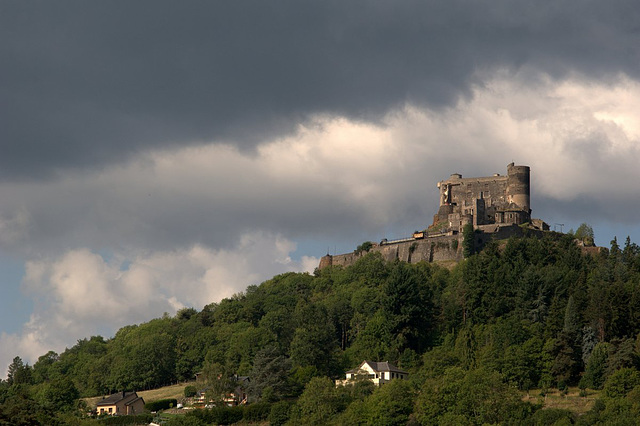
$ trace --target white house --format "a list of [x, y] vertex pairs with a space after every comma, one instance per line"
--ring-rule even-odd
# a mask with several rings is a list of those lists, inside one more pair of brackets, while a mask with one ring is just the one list
[[377, 386], [387, 383], [392, 380], [397, 379], [408, 379], [408, 373], [388, 362], [375, 362], [365, 360], [356, 368], [346, 372], [346, 379], [336, 381], [336, 385], [345, 385], [350, 381], [362, 378], [372, 381]]

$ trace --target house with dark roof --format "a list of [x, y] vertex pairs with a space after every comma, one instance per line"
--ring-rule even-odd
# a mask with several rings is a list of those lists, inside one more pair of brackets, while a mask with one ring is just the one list
[[365, 360], [357, 367], [346, 372], [346, 379], [336, 381], [336, 385], [344, 385], [356, 379], [360, 378], [372, 381], [375, 385], [379, 386], [389, 382], [395, 379], [407, 379], [409, 374], [409, 373], [386, 361], [384, 362], [377, 362]]
[[102, 400], [97, 403], [96, 410], [98, 415], [128, 415], [139, 414], [144, 411], [144, 402], [143, 398], [138, 396], [136, 392], [120, 392], [103, 398]]

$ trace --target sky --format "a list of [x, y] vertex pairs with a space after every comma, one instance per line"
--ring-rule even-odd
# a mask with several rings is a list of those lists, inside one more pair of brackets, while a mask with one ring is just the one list
[[59, 352], [92, 335], [113, 336], [119, 327], [149, 320], [188, 306], [199, 309], [287, 271], [313, 271], [323, 254], [349, 252], [362, 242], [403, 237], [429, 225], [438, 207], [437, 182], [456, 172], [468, 177], [505, 173], [508, 162], [530, 166], [533, 216], [545, 220], [554, 229], [567, 231], [585, 222], [594, 227], [596, 244], [608, 247], [614, 237], [640, 242], [640, 9], [636, 0], [499, 1], [286, 1], [115, 1], [32, 1], [0, 2], [0, 377], [15, 355], [32, 364], [49, 350]]

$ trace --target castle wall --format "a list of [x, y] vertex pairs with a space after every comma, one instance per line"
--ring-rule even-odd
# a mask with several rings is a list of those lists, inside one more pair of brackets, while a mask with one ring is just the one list
[[[404, 261], [408, 263], [417, 263], [422, 261], [431, 262], [457, 261], [462, 260], [462, 242], [460, 234], [450, 235], [383, 244], [372, 247], [369, 252], [380, 252], [384, 261], [392, 261], [396, 260]], [[342, 266], [344, 267], [352, 265], [358, 260], [367, 254], [367, 252], [356, 253], [357, 252], [335, 255], [326, 255], [321, 259], [319, 267], [321, 269], [328, 266]]]
[[[459, 261], [463, 260], [462, 234], [455, 234], [429, 237], [415, 240], [404, 240], [400, 242], [394, 242], [373, 246], [369, 252], [380, 252], [384, 260], [390, 262], [396, 260], [404, 261], [408, 263]], [[479, 225], [474, 235], [474, 245], [477, 251], [493, 240], [505, 240], [514, 236], [522, 236], [526, 233], [530, 235], [536, 235], [541, 238], [543, 234], [542, 230], [528, 228], [524, 229], [517, 225], [488, 224], [490, 225]], [[366, 252], [357, 253], [353, 252], [348, 254], [326, 255], [321, 259], [319, 269], [330, 266], [351, 266], [368, 253]]]

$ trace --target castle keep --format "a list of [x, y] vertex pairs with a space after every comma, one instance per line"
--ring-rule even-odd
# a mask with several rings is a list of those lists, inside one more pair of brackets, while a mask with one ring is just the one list
[[507, 176], [502, 176], [497, 173], [490, 177], [464, 178], [459, 174], [452, 174], [449, 179], [440, 182], [436, 185], [440, 190], [440, 204], [438, 214], [434, 216], [433, 223], [430, 228], [459, 231], [469, 222], [475, 226], [492, 224], [519, 225], [530, 221], [530, 168], [526, 166], [517, 166], [512, 163], [507, 166]]
[[[463, 178], [461, 174], [452, 174], [449, 179], [438, 182], [440, 197], [438, 213], [434, 215], [432, 224], [425, 230], [416, 232], [410, 237], [391, 241], [384, 239], [378, 244], [373, 243], [369, 251], [380, 252], [388, 262], [397, 259], [412, 263], [423, 261], [455, 261], [462, 260], [462, 230], [468, 223], [474, 227], [474, 244], [478, 249], [492, 239], [503, 239], [515, 235], [521, 235], [524, 231], [521, 225], [528, 224], [528, 229], [532, 232], [540, 232], [549, 230], [548, 226], [543, 220], [531, 218], [530, 194], [530, 167], [512, 163], [507, 166], [507, 174], [504, 176], [497, 173], [489, 177]], [[365, 255], [367, 251], [355, 251], [345, 254], [324, 256], [320, 262], [319, 268], [335, 265], [349, 266]]]

